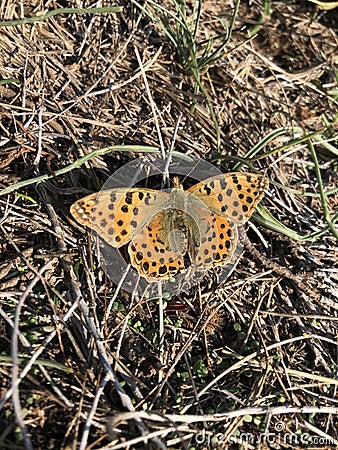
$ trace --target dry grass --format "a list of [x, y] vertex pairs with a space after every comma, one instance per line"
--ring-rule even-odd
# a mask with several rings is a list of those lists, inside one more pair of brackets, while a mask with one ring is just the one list
[[[216, 448], [239, 448], [241, 438], [249, 448], [300, 448], [310, 436], [316, 448], [333, 448], [338, 444], [337, 421], [338, 243], [334, 222], [337, 217], [337, 130], [338, 66], [337, 9], [323, 12], [308, 2], [272, 1], [270, 14], [262, 15], [262, 3], [241, 1], [234, 27], [219, 58], [200, 67], [192, 66], [191, 56], [183, 60], [188, 43], [175, 50], [163, 28], [156, 8], [144, 4], [153, 19], [131, 2], [121, 3], [123, 12], [95, 14], [61, 14], [30, 24], [0, 27], [1, 189], [12, 188], [0, 192], [0, 243], [1, 353], [0, 448], [160, 448], [209, 448], [213, 438]], [[179, 113], [183, 113], [174, 150], [211, 161], [218, 158], [222, 172], [232, 170], [259, 142], [263, 143], [246, 162], [269, 177], [270, 188], [259, 213], [248, 228], [246, 250], [228, 282], [216, 286], [211, 276], [172, 300], [188, 305], [180, 314], [159, 313], [158, 301], [135, 297], [117, 288], [100, 270], [90, 236], [84, 235], [69, 215], [69, 205], [82, 196], [99, 189], [111, 172], [143, 154], [141, 147], [90, 156], [91, 151], [111, 146], [151, 146], [168, 148]], [[195, 39], [201, 43], [226, 32], [234, 10], [225, 2], [204, 1]], [[57, 2], [22, 7], [22, 3], [3, 1], [0, 6], [2, 21], [36, 16], [63, 5]], [[84, 155], [89, 156], [81, 168], [67, 170]], [[41, 183], [32, 179], [46, 174], [50, 177]], [[187, 5], [187, 23], [192, 14], [192, 4]], [[175, 6], [168, 2], [164, 6], [174, 14]], [[215, 38], [209, 51], [222, 44]], [[163, 328], [163, 341], [159, 342], [159, 332]], [[111, 299], [114, 307], [107, 313]]]

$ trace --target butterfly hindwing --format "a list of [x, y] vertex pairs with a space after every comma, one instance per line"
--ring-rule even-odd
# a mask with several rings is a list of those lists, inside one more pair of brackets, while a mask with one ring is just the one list
[[226, 218], [215, 214], [211, 214], [209, 224], [210, 222], [210, 228], [206, 235], [202, 236], [200, 248], [196, 260], [196, 266], [201, 269], [205, 270], [211, 267], [221, 266], [226, 264], [231, 261], [233, 255], [237, 247], [238, 235], [237, 225], [230, 221]]
[[177, 274], [185, 269], [184, 260], [183, 256], [187, 248], [187, 242], [185, 234], [177, 228], [177, 214], [175, 210], [167, 209], [154, 216], [150, 222], [139, 232], [131, 242], [128, 249], [132, 265], [137, 269], [139, 273], [150, 281], [168, 278]]

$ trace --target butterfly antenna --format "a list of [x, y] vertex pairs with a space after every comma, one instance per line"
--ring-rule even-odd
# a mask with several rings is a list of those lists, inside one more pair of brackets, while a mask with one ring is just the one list
[[181, 179], [181, 184], [183, 184], [185, 180], [189, 177], [190, 177], [191, 173], [195, 171], [196, 167], [200, 164], [200, 162], [198, 159], [194, 164], [192, 168], [189, 171], [184, 177], [182, 181]]
[[164, 168], [163, 173], [162, 190], [166, 184], [168, 188], [169, 186], [169, 167], [172, 160], [172, 155], [176, 140], [180, 123], [182, 118], [182, 112], [180, 112], [177, 120], [172, 138], [169, 152], [166, 155], [167, 157]]

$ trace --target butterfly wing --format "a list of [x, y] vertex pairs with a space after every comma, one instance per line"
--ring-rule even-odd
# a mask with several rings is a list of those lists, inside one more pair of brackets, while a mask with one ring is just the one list
[[167, 208], [170, 201], [169, 193], [145, 188], [133, 188], [129, 189], [119, 188], [112, 190], [105, 190], [90, 195], [79, 200], [72, 205], [70, 209], [72, 215], [80, 224], [90, 227], [94, 230], [109, 244], [118, 248], [126, 244], [146, 226], [153, 216], [163, 209]]
[[186, 253], [187, 243], [186, 234], [178, 228], [179, 221], [176, 210], [167, 209], [157, 214], [133, 239], [128, 247], [131, 263], [139, 273], [150, 281], [157, 281], [174, 276], [185, 269], [184, 253]]
[[248, 221], [264, 194], [264, 192], [268, 187], [268, 181], [264, 176], [260, 175], [242, 172], [244, 173], [233, 173], [223, 174], [204, 180], [188, 189], [188, 192], [192, 193], [200, 199], [207, 205], [211, 212], [221, 216], [226, 217], [236, 224], [243, 224]]
[[208, 232], [202, 237], [198, 254], [196, 258], [196, 268], [204, 270], [213, 267], [225, 265], [230, 262], [237, 246], [238, 236], [237, 226], [226, 218], [212, 213], [210, 216]]

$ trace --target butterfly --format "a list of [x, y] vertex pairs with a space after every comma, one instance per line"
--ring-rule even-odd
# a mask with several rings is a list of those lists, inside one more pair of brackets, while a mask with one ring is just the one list
[[139, 273], [149, 281], [159, 281], [168, 279], [185, 272], [204, 271], [212, 267], [223, 266], [230, 262], [235, 252], [238, 241], [238, 227], [247, 222], [261, 200], [268, 185], [268, 180], [263, 176], [244, 172], [223, 174], [206, 179], [185, 190], [179, 181], [178, 177], [174, 177], [173, 186], [170, 190], [157, 190], [136, 187], [108, 189], [87, 196], [75, 202], [70, 209], [72, 215], [80, 224], [90, 227], [108, 244], [117, 248], [127, 245], [131, 264]]

